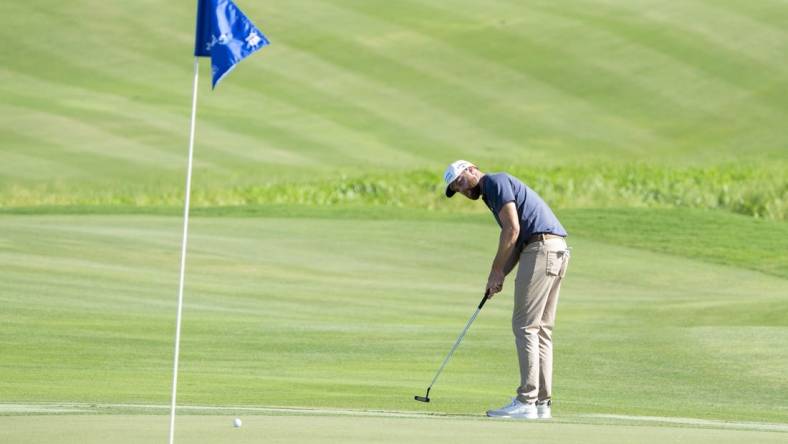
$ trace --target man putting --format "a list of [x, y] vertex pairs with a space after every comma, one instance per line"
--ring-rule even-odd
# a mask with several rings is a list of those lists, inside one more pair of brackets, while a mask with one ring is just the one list
[[530, 419], [551, 417], [552, 355], [552, 333], [561, 282], [568, 266], [569, 254], [565, 240], [567, 233], [551, 210], [539, 195], [516, 178], [506, 173], [483, 174], [475, 165], [463, 160], [458, 160], [449, 165], [444, 175], [447, 198], [459, 192], [471, 200], [482, 199], [493, 214], [501, 229], [499, 243], [486, 286], [486, 292], [490, 298], [501, 290], [506, 275], [519, 263], [515, 284], [515, 293], [512, 323], [520, 370], [520, 385], [512, 402], [499, 409], [487, 411], [487, 416]]

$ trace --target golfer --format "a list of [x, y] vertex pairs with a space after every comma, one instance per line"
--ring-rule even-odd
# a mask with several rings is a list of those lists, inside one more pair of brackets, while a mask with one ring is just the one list
[[458, 160], [449, 165], [444, 175], [447, 198], [459, 192], [471, 200], [482, 199], [491, 211], [501, 229], [498, 247], [486, 285], [486, 292], [489, 298], [501, 291], [505, 277], [519, 261], [516, 278], [512, 324], [520, 370], [520, 385], [515, 398], [508, 404], [496, 410], [487, 411], [487, 416], [531, 419], [551, 417], [552, 381], [552, 333], [561, 283], [568, 265], [569, 253], [565, 239], [567, 233], [551, 210], [536, 192], [511, 175], [504, 173], [485, 174], [474, 165], [464, 160]]

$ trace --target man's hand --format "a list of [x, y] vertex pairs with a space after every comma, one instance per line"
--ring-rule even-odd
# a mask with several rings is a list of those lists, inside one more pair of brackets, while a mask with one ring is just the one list
[[486, 288], [486, 293], [490, 299], [497, 293], [501, 291], [505, 277], [505, 274], [501, 271], [492, 270], [489, 276]]

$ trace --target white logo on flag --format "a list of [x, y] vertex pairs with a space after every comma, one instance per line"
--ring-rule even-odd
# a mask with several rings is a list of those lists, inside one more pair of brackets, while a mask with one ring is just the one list
[[211, 41], [206, 44], [206, 51], [210, 51], [213, 47], [218, 44], [223, 45], [227, 45], [232, 39], [232, 35], [229, 33], [225, 33], [218, 36], [212, 35]]
[[256, 47], [261, 40], [260, 36], [254, 31], [252, 31], [245, 39], [248, 44], [252, 47]]

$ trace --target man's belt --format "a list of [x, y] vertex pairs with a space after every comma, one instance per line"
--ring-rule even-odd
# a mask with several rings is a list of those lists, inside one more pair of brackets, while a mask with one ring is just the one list
[[551, 233], [538, 233], [533, 235], [526, 240], [525, 244], [529, 244], [535, 242], [548, 240], [547, 239], [559, 238], [563, 239], [563, 236], [556, 235]]

